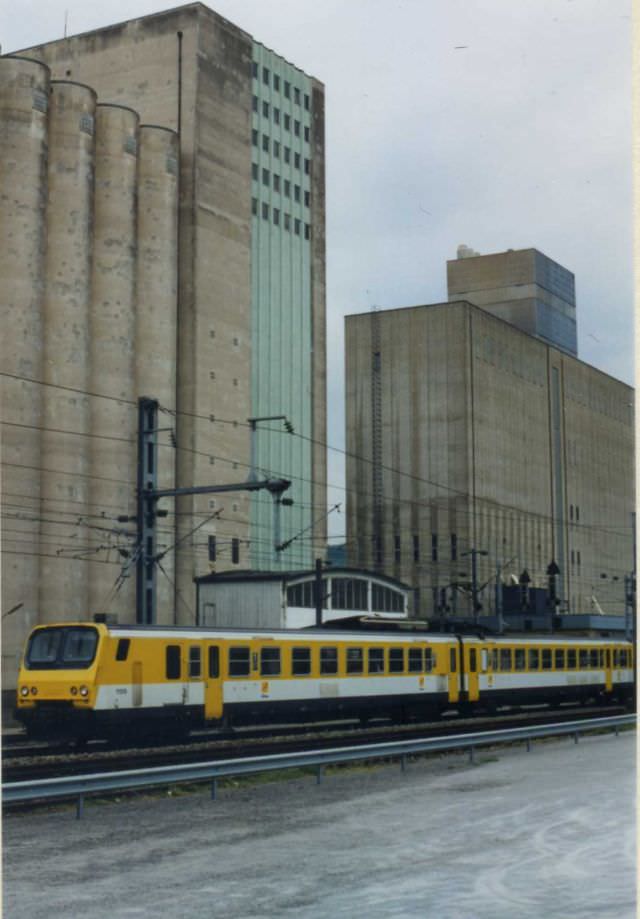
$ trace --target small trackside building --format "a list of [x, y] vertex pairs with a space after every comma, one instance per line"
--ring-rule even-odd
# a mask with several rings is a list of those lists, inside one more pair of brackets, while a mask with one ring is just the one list
[[[314, 626], [316, 622], [315, 571], [303, 570], [287, 572], [264, 572], [246, 571], [213, 573], [195, 579], [197, 595], [197, 624], [201, 626], [278, 629], [296, 629]], [[322, 571], [322, 623], [357, 617], [379, 617], [383, 619], [406, 620], [409, 616], [409, 598], [412, 591], [406, 584], [393, 578], [353, 568], [334, 568]]]

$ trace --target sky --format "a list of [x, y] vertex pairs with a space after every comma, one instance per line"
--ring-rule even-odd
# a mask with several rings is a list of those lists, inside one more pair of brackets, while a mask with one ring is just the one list
[[[628, 383], [633, 383], [631, 105], [631, 0], [316, 0], [211, 0], [211, 7], [326, 85], [328, 440], [333, 447], [344, 448], [343, 316], [354, 312], [446, 301], [446, 262], [463, 242], [482, 254], [534, 246], [576, 275], [579, 358]], [[3, 54], [64, 36], [81, 32], [180, 5], [156, 0], [21, 0], [20, 5], [0, 4], [0, 40]], [[328, 481], [336, 486], [344, 486], [344, 457], [330, 449]], [[344, 516], [331, 515], [330, 533], [344, 533]], [[341, 487], [329, 487], [329, 504], [345, 501]]]

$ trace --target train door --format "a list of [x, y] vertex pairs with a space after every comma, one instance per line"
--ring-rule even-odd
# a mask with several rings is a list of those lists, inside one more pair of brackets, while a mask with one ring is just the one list
[[205, 720], [216, 720], [222, 718], [223, 712], [223, 681], [221, 675], [221, 661], [220, 646], [216, 644], [206, 645], [204, 662], [205, 696]]
[[479, 700], [479, 679], [478, 675], [479, 663], [479, 649], [474, 645], [470, 645], [464, 644], [464, 651], [466, 658], [467, 687], [468, 691], [468, 702], [474, 702]]
[[187, 679], [185, 685], [185, 705], [202, 705], [204, 701], [204, 692], [203, 678], [202, 645], [200, 644], [190, 643], [186, 645], [187, 651], [187, 664], [186, 673]]
[[458, 647], [452, 644], [449, 648], [448, 673], [448, 686], [449, 702], [454, 703], [458, 702], [460, 691], [460, 679], [459, 674], [460, 673]]
[[604, 651], [605, 658], [604, 662], [605, 666], [604, 668], [605, 672], [605, 692], [610, 693], [612, 692], [612, 671], [611, 648], [607, 647]]

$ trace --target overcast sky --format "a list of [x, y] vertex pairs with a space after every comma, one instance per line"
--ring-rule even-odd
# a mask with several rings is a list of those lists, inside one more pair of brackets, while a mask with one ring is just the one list
[[[326, 84], [328, 413], [330, 444], [343, 447], [343, 316], [349, 313], [446, 300], [446, 262], [462, 242], [483, 253], [534, 246], [576, 275], [579, 357], [618, 378], [632, 384], [631, 0], [216, 0], [208, 5]], [[67, 13], [69, 35], [175, 6], [155, 0], [23, 0], [18, 4], [0, 3], [0, 39], [3, 53], [62, 37]], [[343, 484], [344, 465], [339, 455], [329, 451], [329, 482]], [[342, 533], [344, 517], [332, 520], [331, 532]], [[330, 501], [344, 500], [344, 492], [330, 489]]]

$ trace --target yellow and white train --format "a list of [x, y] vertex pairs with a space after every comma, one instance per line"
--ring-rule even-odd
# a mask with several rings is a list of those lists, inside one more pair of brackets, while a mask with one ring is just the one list
[[292, 631], [224, 630], [72, 623], [60, 623], [36, 627], [27, 641], [19, 676], [16, 714], [32, 737], [68, 739], [181, 732], [211, 724], [267, 724], [326, 719], [387, 717], [401, 720], [434, 717], [446, 709], [490, 711], [505, 705], [633, 699], [633, 647], [629, 641], [606, 638], [507, 636], [482, 638], [469, 635], [316, 629]]

